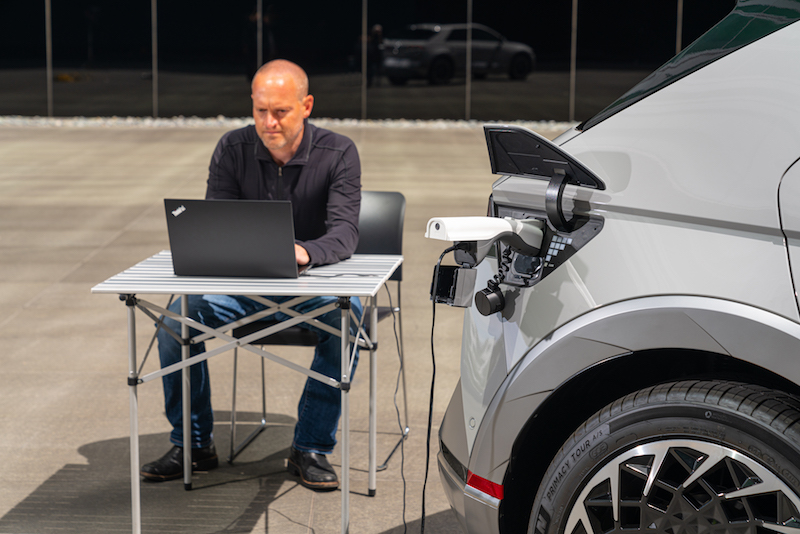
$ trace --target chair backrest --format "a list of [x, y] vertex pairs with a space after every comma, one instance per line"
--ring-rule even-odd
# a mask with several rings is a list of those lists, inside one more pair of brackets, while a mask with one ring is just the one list
[[[402, 254], [403, 230], [406, 198], [399, 192], [362, 191], [359, 224], [359, 242], [355, 253], [362, 254]], [[397, 281], [402, 281], [402, 264], [389, 279]]]

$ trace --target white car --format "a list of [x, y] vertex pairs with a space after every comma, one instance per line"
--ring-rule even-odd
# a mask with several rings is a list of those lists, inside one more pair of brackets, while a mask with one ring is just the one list
[[493, 172], [500, 176], [492, 187], [489, 219], [508, 218], [507, 223], [433, 219], [428, 236], [457, 242], [456, 264], [437, 291], [437, 300], [465, 304], [460, 379], [440, 427], [439, 471], [451, 505], [466, 533], [596, 534], [605, 533], [800, 533], [800, 170], [800, 4], [799, 0], [740, 0], [729, 16], [599, 115], [550, 142], [519, 126], [489, 125], [485, 128]]

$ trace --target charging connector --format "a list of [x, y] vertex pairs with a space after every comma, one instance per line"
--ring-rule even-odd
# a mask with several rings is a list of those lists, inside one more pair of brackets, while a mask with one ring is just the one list
[[456, 249], [456, 261], [464, 267], [474, 267], [483, 260], [496, 242], [500, 241], [511, 247], [515, 251], [528, 256], [533, 256], [539, 253], [544, 236], [545, 222], [538, 219], [522, 219], [487, 217], [438, 217], [429, 220], [425, 236], [428, 238], [454, 242]]

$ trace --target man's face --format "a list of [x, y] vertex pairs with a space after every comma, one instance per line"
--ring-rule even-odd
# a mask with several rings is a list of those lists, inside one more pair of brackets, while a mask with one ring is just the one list
[[258, 76], [254, 82], [252, 95], [253, 113], [257, 133], [266, 147], [272, 151], [279, 151], [283, 149], [292, 149], [296, 150], [299, 145], [303, 128], [303, 120], [310, 115], [313, 104], [313, 98], [310, 94], [300, 99], [293, 77], [285, 74], [267, 74]]

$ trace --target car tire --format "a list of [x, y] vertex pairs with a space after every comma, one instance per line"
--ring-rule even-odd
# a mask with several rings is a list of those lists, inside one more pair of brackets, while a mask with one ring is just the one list
[[447, 57], [443, 56], [439, 56], [432, 61], [429, 71], [429, 83], [432, 85], [440, 85], [447, 84], [452, 79], [454, 72], [453, 62]]
[[511, 58], [509, 65], [509, 77], [514, 80], [525, 80], [532, 70], [533, 65], [531, 59], [524, 54], [517, 54]]
[[690, 381], [665, 384], [641, 390], [612, 403], [589, 419], [569, 438], [550, 465], [535, 498], [528, 526], [528, 534], [627, 533], [641, 532], [656, 533], [713, 532], [742, 533], [793, 532], [800, 524], [800, 402], [795, 396], [757, 386], [731, 382]]
[[395, 86], [402, 86], [407, 84], [408, 80], [408, 78], [404, 77], [393, 76], [389, 76], [388, 78], [391, 84]]

